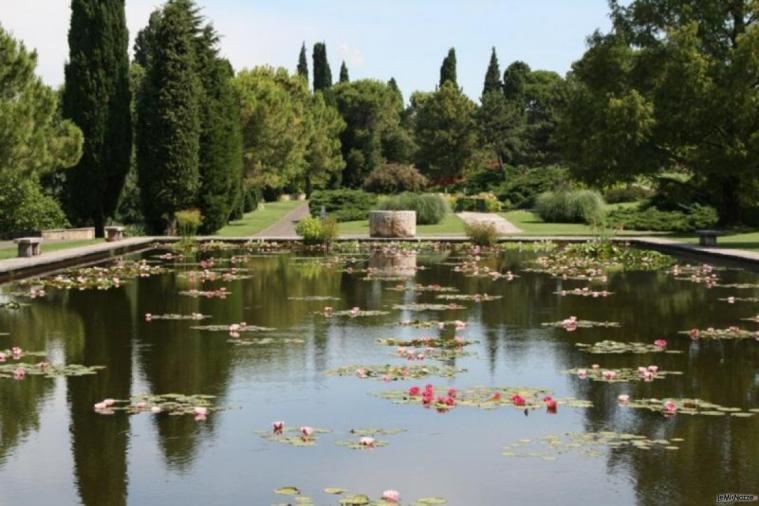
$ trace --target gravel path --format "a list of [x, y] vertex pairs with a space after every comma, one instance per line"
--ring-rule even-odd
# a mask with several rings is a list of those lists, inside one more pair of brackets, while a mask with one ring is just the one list
[[295, 227], [298, 222], [309, 215], [309, 207], [307, 202], [306, 202], [291, 211], [276, 223], [264, 230], [254, 235], [253, 237], [276, 237], [283, 238], [298, 237], [295, 231]]
[[474, 224], [491, 223], [495, 225], [499, 234], [513, 234], [523, 232], [507, 220], [501, 216], [495, 213], [463, 212], [457, 214], [458, 217], [468, 224]]

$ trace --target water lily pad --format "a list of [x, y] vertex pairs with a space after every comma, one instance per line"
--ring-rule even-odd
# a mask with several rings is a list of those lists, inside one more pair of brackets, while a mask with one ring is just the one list
[[759, 331], [752, 331], [741, 329], [738, 327], [733, 326], [725, 329], [706, 328], [708, 329], [692, 329], [688, 331], [683, 331], [678, 333], [688, 335], [693, 339], [727, 340], [755, 339], [759, 339]]
[[589, 287], [584, 287], [582, 288], [577, 288], [570, 290], [559, 290], [553, 293], [560, 296], [577, 296], [595, 298], [604, 298], [614, 294], [612, 292], [605, 290], [594, 290]]
[[441, 300], [466, 301], [483, 302], [499, 300], [503, 297], [499, 295], [490, 295], [486, 293], [484, 294], [440, 294], [436, 296], [436, 299]]
[[581, 379], [611, 383], [644, 382], [648, 382], [665, 378], [672, 375], [682, 375], [682, 371], [670, 371], [660, 370], [652, 366], [643, 366], [636, 368], [615, 368], [592, 367], [576, 368], [564, 371], [564, 373], [575, 376]]
[[563, 328], [567, 330], [573, 330], [577, 328], [592, 328], [596, 327], [607, 328], [617, 328], [621, 326], [619, 322], [605, 321], [596, 321], [584, 320], [569, 318], [569, 319], [553, 322], [547, 322], [540, 324], [545, 327]]
[[344, 498], [340, 500], [339, 504], [342, 506], [361, 506], [370, 504], [371, 502], [368, 496], [364, 495], [353, 495]]
[[408, 304], [397, 304], [393, 306], [393, 309], [412, 312], [431, 311], [438, 311], [457, 310], [466, 309], [466, 307], [454, 303], [444, 304], [413, 303]]
[[145, 314], [145, 321], [157, 321], [161, 320], [176, 321], [188, 320], [193, 321], [197, 321], [211, 318], [211, 315], [207, 315], [199, 313], [193, 313], [189, 314]]
[[458, 374], [466, 371], [465, 369], [449, 366], [417, 365], [409, 365], [397, 366], [387, 364], [383, 365], [363, 365], [349, 366], [328, 370], [324, 374], [328, 376], [354, 376], [362, 379], [369, 378], [374, 378], [386, 381], [393, 381], [409, 379], [419, 379], [434, 376], [450, 378], [454, 377]]
[[280, 495], [298, 495], [302, 492], [296, 487], [290, 486], [286, 486], [288, 487], [282, 487], [274, 490], [274, 493]]
[[547, 435], [533, 442], [528, 439], [522, 439], [505, 447], [501, 455], [509, 457], [527, 457], [540, 458], [544, 460], [556, 460], [558, 456], [572, 452], [576, 452], [583, 456], [593, 458], [602, 456], [604, 448], [618, 448], [629, 447], [644, 451], [660, 448], [671, 450], [679, 448], [666, 439], [652, 440], [643, 435], [622, 433], [610, 431], [600, 431], [598, 432], [568, 432], [561, 435]]
[[311, 447], [315, 446], [320, 436], [330, 432], [328, 429], [318, 428], [312, 428], [312, 434], [309, 436], [305, 436], [300, 433], [299, 428], [292, 427], [286, 429], [280, 433], [274, 433], [270, 430], [268, 431], [256, 431], [260, 436], [266, 440], [298, 447]]
[[436, 505], [447, 504], [447, 500], [441, 497], [424, 497], [422, 498], [418, 499], [414, 502], [421, 505]]
[[393, 287], [388, 287], [387, 290], [400, 292], [411, 291], [419, 293], [429, 292], [442, 293], [454, 293], [459, 291], [456, 287], [447, 287], [435, 284], [429, 285], [416, 284], [412, 285], [399, 284]]
[[622, 406], [637, 409], [645, 409], [650, 411], [659, 412], [669, 416], [674, 415], [691, 415], [724, 416], [728, 414], [740, 417], [748, 417], [753, 416], [753, 413], [736, 408], [723, 406], [700, 399], [676, 398], [662, 400], [660, 399], [653, 398], [649, 399], [631, 399]]
[[340, 495], [346, 492], [346, 489], [333, 487], [323, 488], [324, 493], [332, 495]]
[[604, 340], [593, 344], [579, 343], [574, 344], [582, 351], [593, 354], [611, 354], [632, 353], [636, 354], [659, 353], [663, 353], [678, 354], [683, 352], [676, 350], [669, 350], [664, 347], [658, 346], [654, 344], [650, 344], [638, 342], [620, 342], [608, 340]]
[[32, 289], [39, 289], [52, 288], [69, 290], [73, 289], [82, 290], [92, 289], [105, 290], [120, 287], [127, 279], [142, 278], [163, 273], [167, 270], [161, 266], [150, 264], [144, 260], [138, 261], [131, 261], [119, 260], [108, 266], [88, 267], [68, 270], [52, 276], [19, 281], [19, 285], [23, 287], [32, 287]]

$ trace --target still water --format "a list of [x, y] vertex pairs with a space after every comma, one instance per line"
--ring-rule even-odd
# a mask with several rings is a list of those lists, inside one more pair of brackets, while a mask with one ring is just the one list
[[[608, 297], [561, 296], [557, 291], [587, 286], [588, 282], [557, 279], [523, 269], [536, 253], [506, 251], [482, 259], [481, 266], [518, 275], [515, 279], [465, 276], [455, 265], [472, 256], [464, 252], [420, 253], [415, 260], [418, 270], [401, 265], [397, 274], [412, 274], [407, 280], [365, 279], [369, 255], [353, 255], [357, 261], [349, 264], [293, 253], [250, 254], [236, 264], [248, 278], [229, 281], [190, 281], [183, 273], [199, 269], [196, 258], [161, 262], [152, 250], [139, 256], [167, 267], [166, 273], [131, 280], [109, 290], [48, 289], [43, 298], [18, 297], [15, 286], [0, 287], [0, 302], [17, 300], [26, 304], [17, 309], [0, 309], [0, 351], [18, 345], [25, 350], [46, 351], [49, 362], [106, 366], [95, 376], [0, 378], [0, 505], [265, 505], [291, 502], [294, 498], [273, 494], [275, 488], [294, 485], [318, 505], [336, 505], [341, 497], [324, 494], [324, 487], [340, 487], [378, 499], [385, 489], [399, 490], [404, 504], [426, 496], [445, 497], [451, 505], [553, 504], [714, 504], [716, 494], [727, 492], [759, 494], [759, 417], [671, 415], [618, 405], [618, 394], [635, 398], [697, 398], [746, 411], [759, 407], [759, 343], [755, 339], [694, 341], [677, 331], [699, 327], [757, 329], [757, 324], [740, 320], [759, 313], [759, 303], [719, 301], [727, 296], [758, 297], [757, 288], [713, 287], [674, 278], [668, 271], [616, 273], [592, 288], [614, 292]], [[430, 383], [440, 387], [541, 387], [555, 396], [591, 400], [594, 407], [523, 410], [508, 406], [488, 410], [459, 405], [444, 413], [416, 404], [398, 405], [376, 394]], [[474, 342], [467, 355], [451, 358], [444, 363], [467, 370], [454, 377], [395, 381], [324, 374], [332, 368], [409, 363], [378, 338], [453, 337], [454, 333]], [[676, 449], [604, 446], [594, 458], [576, 450], [555, 454], [556, 459], [502, 456], [505, 445], [550, 434], [607, 431], [645, 435], [652, 440], [683, 438]], [[106, 398], [125, 399], [141, 393], [209, 394], [223, 410], [212, 412], [204, 422], [190, 416], [96, 414], [92, 405]], [[660, 369], [684, 373], [651, 382], [612, 383], [585, 381], [563, 372], [597, 363], [606, 369], [658, 365]], [[461, 294], [485, 293], [503, 297], [492, 301], [457, 301], [465, 309], [412, 312], [392, 308], [396, 304], [440, 303], [435, 292], [414, 292], [413, 284], [452, 286]], [[608, 340], [651, 343], [666, 338], [669, 349], [683, 353], [593, 355], [582, 352], [575, 344]], [[261, 436], [277, 420], [331, 430], [310, 447], [284, 445]], [[389, 446], [357, 451], [334, 443], [354, 439], [351, 428], [405, 428], [405, 432], [379, 437]], [[243, 346], [231, 342], [228, 333], [193, 330], [191, 326], [242, 322], [275, 330], [242, 335], [254, 344]], [[573, 332], [540, 325], [574, 315], [583, 320], [620, 322], [620, 328], [580, 328]], [[400, 320], [464, 320], [464, 330], [402, 327]], [[719, 271], [720, 284], [759, 283], [759, 274], [732, 269]], [[194, 314], [212, 315], [207, 321], [145, 321], [144, 314]], [[193, 288], [214, 289], [224, 286], [231, 294], [224, 299], [191, 298], [178, 293]], [[322, 315], [323, 308], [389, 311], [384, 315], [360, 317]], [[213, 268], [230, 268], [224, 260], [240, 251], [199, 254], [217, 258]], [[413, 365], [442, 365], [437, 360], [413, 361]]]

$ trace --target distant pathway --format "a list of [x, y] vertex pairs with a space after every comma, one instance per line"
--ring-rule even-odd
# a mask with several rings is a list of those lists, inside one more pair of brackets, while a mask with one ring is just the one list
[[499, 234], [515, 234], [523, 231], [501, 216], [495, 213], [463, 212], [461, 212], [456, 215], [467, 224], [478, 224], [491, 223], [495, 225]]
[[295, 227], [298, 222], [309, 215], [309, 207], [307, 202], [302, 202], [304, 203], [291, 211], [277, 222], [266, 229], [254, 235], [253, 237], [266, 237], [289, 238], [293, 238], [298, 237], [295, 231]]

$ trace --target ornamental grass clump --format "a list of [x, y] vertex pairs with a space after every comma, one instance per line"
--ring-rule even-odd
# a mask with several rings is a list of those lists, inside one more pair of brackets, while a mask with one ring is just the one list
[[566, 223], [584, 223], [593, 224], [601, 222], [604, 217], [604, 201], [599, 193], [591, 190], [572, 190], [564, 189], [553, 192], [542, 193], [537, 199], [536, 206], [536, 212], [545, 222]]

